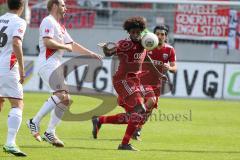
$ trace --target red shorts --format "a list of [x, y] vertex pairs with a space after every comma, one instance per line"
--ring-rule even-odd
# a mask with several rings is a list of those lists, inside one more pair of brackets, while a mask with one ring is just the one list
[[145, 87], [140, 84], [138, 79], [136, 78], [132, 78], [130, 79], [118, 81], [117, 82], [113, 81], [113, 84], [115, 89], [118, 94], [118, 104], [123, 107], [126, 111], [127, 112], [131, 112], [133, 111], [135, 106], [148, 100], [149, 98], [156, 97], [152, 87], [150, 86], [145, 86]]
[[130, 113], [134, 112], [134, 107], [138, 104], [143, 103], [144, 101], [143, 97], [138, 93], [135, 93], [131, 95], [125, 98], [125, 99], [119, 96], [118, 97], [118, 102], [119, 106], [123, 107], [124, 108], [126, 112], [130, 112]]
[[124, 107], [127, 112], [132, 112], [134, 108], [134, 106], [143, 102], [144, 101], [143, 96], [141, 92], [138, 78], [131, 78], [131, 79], [116, 81], [118, 82], [114, 81], [113, 80], [113, 84], [115, 89], [118, 94], [118, 103], [119, 105]]

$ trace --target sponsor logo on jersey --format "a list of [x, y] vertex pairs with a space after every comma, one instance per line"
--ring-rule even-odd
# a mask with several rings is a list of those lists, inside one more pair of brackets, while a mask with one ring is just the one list
[[23, 30], [22, 29], [18, 29], [19, 34], [20, 33], [23, 33]]
[[167, 53], [163, 53], [163, 59], [166, 60], [168, 59], [168, 54]]
[[48, 33], [51, 31], [49, 29], [45, 29], [45, 33], [49, 34]]
[[141, 59], [141, 56], [144, 54], [140, 53], [135, 53], [134, 55], [134, 59], [138, 59], [137, 60]]
[[3, 23], [8, 24], [9, 22], [9, 20], [1, 19], [0, 18], [0, 23]]

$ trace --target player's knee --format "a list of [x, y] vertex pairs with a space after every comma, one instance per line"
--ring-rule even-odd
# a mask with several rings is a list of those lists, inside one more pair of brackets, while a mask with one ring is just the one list
[[157, 100], [157, 98], [155, 97], [150, 97], [152, 98], [148, 99], [148, 102], [147, 102], [149, 106], [154, 106]]
[[62, 93], [64, 92], [60, 93], [56, 93], [55, 96], [57, 96], [60, 102], [56, 103], [59, 104], [60, 103], [66, 106], [69, 106], [70, 105], [70, 101], [71, 99], [69, 94], [67, 93]]
[[57, 97], [60, 101], [61, 102], [63, 100], [64, 96], [63, 97], [64, 93], [62, 92], [56, 92], [58, 93], [53, 93], [55, 94], [51, 97], [56, 96], [57, 96]]
[[6, 101], [2, 98], [0, 98], [0, 106], [1, 104], [4, 105], [2, 104]]
[[2, 110], [4, 102], [4, 99], [2, 98], [0, 98], [0, 112]]
[[16, 108], [20, 108], [22, 111], [24, 106], [23, 100], [17, 99], [11, 99], [10, 97], [9, 101], [11, 105], [11, 107]]
[[68, 98], [67, 94], [68, 95], [69, 94], [63, 91], [62, 92], [58, 92], [53, 94], [59, 98], [61, 102], [67, 100]]
[[148, 99], [145, 104], [146, 110], [148, 112], [152, 110], [156, 104], [157, 102], [157, 98], [156, 97], [152, 97]]
[[64, 99], [63, 97], [62, 103], [66, 106], [70, 106], [71, 98], [69, 94], [64, 94]]
[[20, 106], [23, 110], [24, 106], [24, 103], [22, 99], [20, 102]]

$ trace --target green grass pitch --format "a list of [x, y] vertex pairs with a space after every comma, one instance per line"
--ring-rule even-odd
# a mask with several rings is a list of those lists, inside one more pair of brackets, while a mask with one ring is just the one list
[[[62, 122], [57, 129], [57, 134], [65, 143], [65, 148], [55, 148], [45, 142], [38, 142], [34, 140], [26, 126], [26, 120], [30, 118], [37, 112], [44, 101], [48, 98], [49, 94], [37, 93], [25, 93], [25, 107], [23, 117], [23, 122], [17, 138], [17, 143], [23, 151], [29, 155], [23, 159], [30, 160], [97, 160], [101, 159], [108, 160], [122, 160], [126, 159], [133, 160], [188, 160], [240, 160], [240, 101], [208, 100], [184, 99], [175, 99], [163, 98], [159, 100], [160, 110], [155, 110], [149, 122], [147, 122], [142, 131], [142, 141], [131, 141], [132, 144], [141, 151], [137, 152], [123, 151], [119, 151], [116, 149], [120, 142], [125, 130], [126, 125], [104, 125], [100, 131], [98, 140], [93, 140], [91, 134], [92, 126], [91, 121], [77, 122]], [[81, 113], [93, 109], [96, 105], [100, 103], [100, 100], [91, 98], [84, 96], [72, 96], [74, 102], [72, 106], [71, 111], [75, 113]], [[0, 143], [1, 149], [5, 142], [7, 129], [6, 122], [9, 109], [9, 103], [5, 103], [4, 109], [0, 114]], [[0, 151], [0, 160], [12, 160], [17, 158]], [[42, 133], [46, 129], [49, 115], [42, 120], [41, 129]], [[123, 111], [119, 106], [109, 114]]]

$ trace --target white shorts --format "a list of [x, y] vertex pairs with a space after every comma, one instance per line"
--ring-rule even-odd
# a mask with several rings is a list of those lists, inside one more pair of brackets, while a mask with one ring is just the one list
[[62, 70], [57, 70], [56, 72], [56, 68], [45, 67], [41, 67], [43, 68], [40, 68], [38, 73], [39, 75], [42, 79], [45, 85], [47, 85], [49, 89], [49, 92], [53, 93], [53, 92], [65, 90], [65, 91], [69, 91], [68, 90], [65, 84], [66, 84], [65, 80], [64, 79], [64, 75]]
[[5, 74], [0, 74], [0, 97], [7, 98], [23, 99], [23, 88], [21, 83], [19, 82], [20, 78], [19, 74], [15, 74], [7, 73]]

